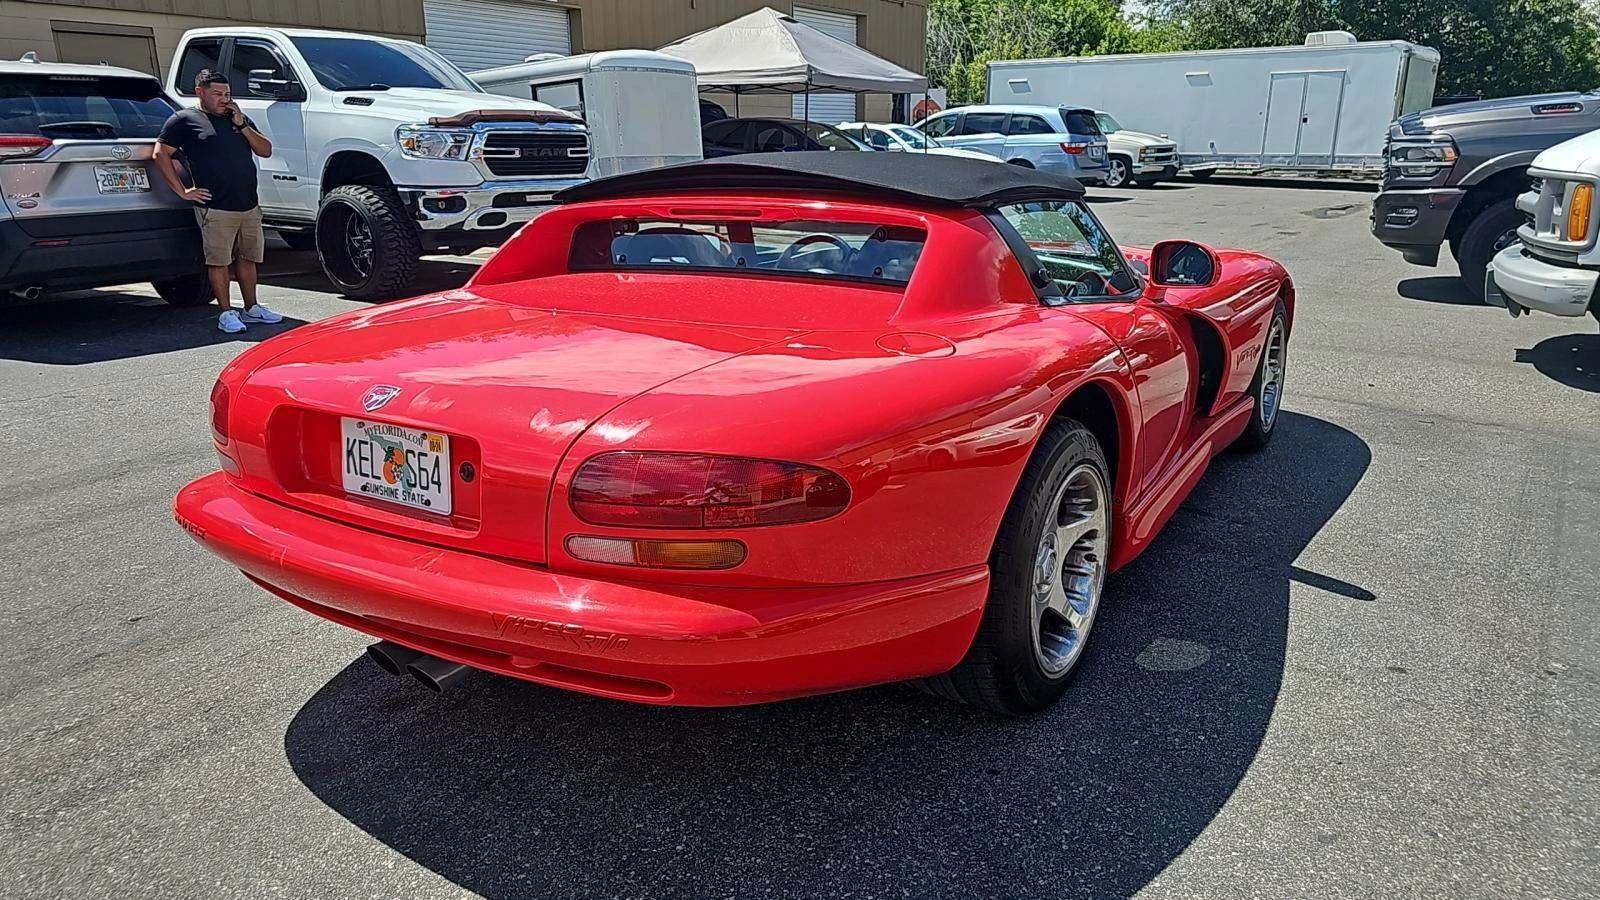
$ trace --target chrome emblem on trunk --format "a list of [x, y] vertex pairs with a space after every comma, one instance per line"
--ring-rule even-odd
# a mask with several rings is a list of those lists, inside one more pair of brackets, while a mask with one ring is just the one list
[[118, 144], [110, 147], [110, 153], [113, 158], [120, 160], [124, 160], [129, 159], [132, 155], [132, 151], [130, 147]]
[[366, 391], [362, 398], [362, 405], [365, 411], [370, 412], [378, 410], [388, 403], [401, 392], [401, 388], [391, 385], [379, 384], [373, 386]]

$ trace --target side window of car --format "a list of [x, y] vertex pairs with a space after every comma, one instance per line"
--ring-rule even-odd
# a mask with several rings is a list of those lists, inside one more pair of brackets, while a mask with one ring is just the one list
[[776, 124], [767, 124], [757, 127], [751, 149], [755, 152], [776, 152], [803, 149], [806, 144], [805, 138], [798, 132], [787, 126]]
[[922, 129], [928, 135], [936, 138], [948, 136], [954, 131], [959, 119], [959, 114], [949, 114], [932, 118], [925, 122]]
[[219, 70], [222, 44], [221, 39], [200, 39], [192, 41], [186, 45], [182, 58], [179, 62], [175, 85], [179, 94], [186, 96], [195, 96], [194, 84], [197, 74], [203, 69]]
[[997, 208], [993, 218], [1026, 269], [1041, 269], [1050, 281], [1049, 295], [1080, 301], [1100, 301], [1125, 298], [1139, 287], [1139, 282], [1129, 269], [1119, 248], [1083, 203], [1072, 200], [1054, 200], [1005, 205]]
[[889, 136], [884, 132], [874, 129], [866, 129], [863, 135], [857, 135], [863, 138], [870, 146], [880, 150], [889, 150], [892, 146], [892, 142]]
[[[279, 99], [283, 92], [295, 92], [300, 83], [292, 68], [276, 49], [267, 43], [240, 39], [235, 42], [227, 74], [233, 96], [242, 98], [265, 99]], [[277, 93], [256, 90], [250, 86], [251, 72], [262, 73], [271, 73], [270, 81], [284, 82]]]
[[1007, 117], [1005, 113], [967, 113], [964, 119], [961, 130], [961, 134], [966, 135], [1004, 133], [1005, 121]]
[[703, 132], [704, 142], [710, 145], [721, 148], [742, 150], [744, 146], [744, 140], [749, 126], [749, 122], [731, 119], [714, 123], [706, 127]]
[[1055, 129], [1048, 124], [1042, 117], [1035, 115], [1013, 115], [1011, 119], [1008, 133], [1012, 135], [1047, 134], [1055, 133]]

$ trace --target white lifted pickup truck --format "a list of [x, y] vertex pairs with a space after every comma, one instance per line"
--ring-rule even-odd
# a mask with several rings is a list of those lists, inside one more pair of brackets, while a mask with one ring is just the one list
[[485, 93], [459, 69], [432, 50], [412, 42], [339, 32], [238, 26], [196, 29], [183, 35], [167, 78], [171, 96], [193, 106], [195, 74], [203, 68], [226, 73], [235, 101], [273, 143], [273, 157], [258, 161], [260, 201], [264, 219], [295, 249], [317, 249], [325, 273], [348, 297], [380, 300], [406, 294], [422, 253], [463, 252], [498, 244], [550, 202], [553, 193], [583, 181], [590, 151], [587, 132], [579, 118], [540, 102]]
[[1485, 284], [1485, 301], [1505, 307], [1514, 318], [1529, 310], [1574, 317], [1592, 313], [1600, 320], [1600, 306], [1594, 299], [1600, 276], [1600, 155], [1600, 130], [1595, 130], [1546, 149], [1534, 158], [1527, 172], [1534, 180], [1534, 190], [1519, 195], [1515, 205], [1531, 219], [1517, 229], [1517, 238], [1492, 258]]

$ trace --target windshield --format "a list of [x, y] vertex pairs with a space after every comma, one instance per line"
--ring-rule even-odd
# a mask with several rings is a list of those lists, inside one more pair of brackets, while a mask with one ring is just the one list
[[938, 141], [911, 127], [901, 126], [888, 129], [912, 149], [921, 150], [941, 146]]
[[160, 84], [153, 79], [68, 75], [30, 75], [0, 74], [0, 133], [40, 136], [61, 139], [134, 139], [155, 137], [177, 108], [164, 97]]
[[818, 123], [805, 123], [800, 126], [809, 138], [826, 150], [861, 150], [861, 145], [835, 129]]
[[482, 92], [480, 88], [453, 65], [433, 51], [414, 44], [350, 38], [296, 37], [291, 40], [308, 63], [317, 82], [333, 91], [379, 87], [403, 87]]
[[1103, 133], [1110, 134], [1122, 130], [1120, 123], [1109, 114], [1105, 113], [1096, 113], [1095, 117], [1100, 129]]
[[1120, 249], [1081, 203], [1070, 201], [1043, 201], [1002, 206], [998, 211], [1027, 244], [1051, 279], [1066, 297], [1080, 299], [1104, 298], [1124, 294], [1136, 288], [1138, 284], [1126, 267]]
[[568, 262], [572, 270], [685, 269], [759, 275], [800, 275], [901, 284], [908, 281], [922, 250], [926, 232], [910, 227], [824, 220], [760, 221], [693, 221], [662, 218], [618, 219], [587, 222], [576, 230]]

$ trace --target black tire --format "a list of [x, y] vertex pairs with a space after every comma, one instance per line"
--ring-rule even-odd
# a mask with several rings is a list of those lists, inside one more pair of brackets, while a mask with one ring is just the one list
[[[1064, 670], [1051, 675], [1046, 669], [1035, 646], [1035, 563], [1046, 525], [1059, 513], [1052, 507], [1072, 474], [1086, 467], [1096, 472], [1103, 490], [1105, 523], [1105, 553], [1094, 595], [1097, 604], [1105, 565], [1110, 553], [1111, 483], [1104, 454], [1093, 433], [1076, 420], [1063, 419], [1052, 422], [1042, 435], [1003, 518], [990, 558], [991, 587], [979, 628], [963, 660], [952, 671], [924, 680], [922, 687], [940, 696], [1002, 714], [1019, 715], [1043, 710], [1056, 702], [1069, 686], [1081, 662], [1081, 649]], [[1091, 606], [1081, 640], [1088, 640], [1094, 610]]]
[[[1251, 396], [1255, 398], [1255, 405], [1246, 428], [1233, 444], [1234, 448], [1247, 451], [1261, 449], [1268, 443], [1275, 429], [1275, 425], [1281, 411], [1282, 394], [1286, 372], [1287, 346], [1287, 320], [1285, 308], [1281, 300], [1276, 303], [1268, 329], [1268, 338], [1258, 362], [1257, 370], [1249, 389]], [[1269, 386], [1267, 373], [1275, 335], [1281, 335], [1281, 342], [1275, 365], [1278, 372], [1270, 384], [1275, 390], [1275, 397], [1269, 401], [1265, 393]]]
[[1514, 242], [1516, 229], [1526, 218], [1515, 206], [1515, 197], [1505, 197], [1480, 209], [1451, 247], [1466, 287], [1473, 297], [1482, 302], [1487, 268], [1493, 256], [1507, 245], [1507, 237]]
[[1133, 162], [1131, 158], [1121, 155], [1113, 155], [1108, 158], [1106, 175], [1104, 185], [1109, 188], [1120, 188], [1132, 181]]
[[214, 292], [205, 271], [193, 274], [152, 282], [152, 285], [160, 297], [168, 304], [174, 307], [182, 308], [203, 306], [212, 302], [215, 298]]
[[277, 232], [279, 237], [292, 251], [310, 251], [316, 249], [316, 235], [315, 230], [301, 231], [292, 231], [282, 230]]
[[1217, 170], [1213, 169], [1204, 169], [1185, 173], [1195, 180], [1200, 181], [1206, 181], [1210, 179], [1215, 175]]
[[[390, 299], [405, 294], [414, 280], [421, 256], [420, 236], [397, 193], [392, 188], [363, 185], [345, 185], [329, 191], [320, 204], [315, 234], [317, 249], [325, 274], [347, 297], [360, 300]], [[367, 245], [364, 252], [358, 243], [361, 234], [365, 234]]]

